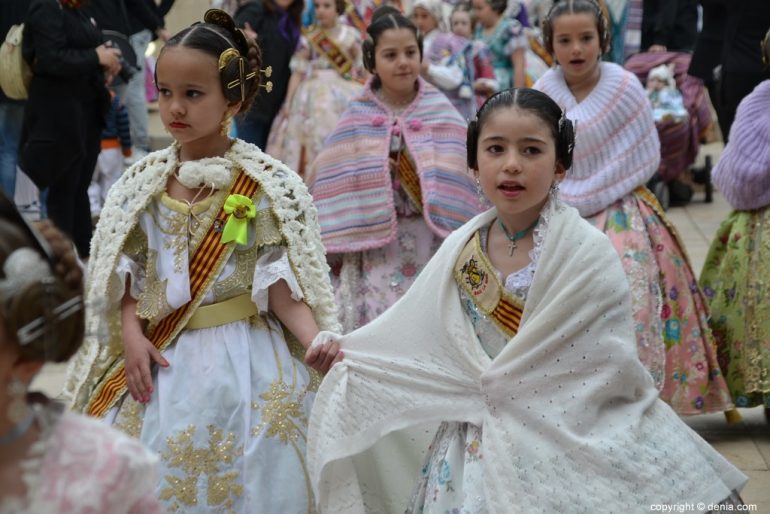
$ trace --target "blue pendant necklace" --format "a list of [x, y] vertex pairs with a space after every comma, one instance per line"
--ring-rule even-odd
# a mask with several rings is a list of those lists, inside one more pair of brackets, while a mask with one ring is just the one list
[[505, 236], [509, 240], [510, 244], [509, 249], [509, 256], [512, 256], [514, 252], [517, 247], [517, 241], [521, 240], [531, 230], [538, 224], [539, 218], [533, 223], [528, 227], [511, 235], [506, 227], [498, 217], [497, 219], [498, 223], [504, 232]]

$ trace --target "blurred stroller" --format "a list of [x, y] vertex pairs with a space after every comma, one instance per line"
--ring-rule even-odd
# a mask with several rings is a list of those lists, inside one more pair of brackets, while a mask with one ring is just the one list
[[[682, 94], [684, 106], [688, 114], [685, 120], [674, 118], [655, 121], [661, 144], [661, 161], [658, 171], [647, 185], [665, 209], [672, 204], [686, 205], [692, 195], [692, 187], [676, 179], [689, 170], [697, 157], [700, 143], [712, 123], [709, 101], [701, 80], [687, 74], [692, 54], [675, 52], [647, 52], [633, 55], [625, 62], [625, 68], [635, 74], [643, 84], [646, 84], [648, 75], [651, 70], [662, 65], [672, 66], [676, 87]], [[710, 177], [711, 159], [708, 155], [704, 168], [693, 170], [693, 181], [704, 185], [707, 204], [711, 202], [713, 190]]]

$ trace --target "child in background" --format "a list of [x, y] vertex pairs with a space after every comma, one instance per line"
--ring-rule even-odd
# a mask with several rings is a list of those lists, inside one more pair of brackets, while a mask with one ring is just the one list
[[110, 109], [105, 118], [105, 126], [102, 132], [101, 147], [93, 177], [88, 189], [92, 220], [96, 221], [100, 215], [109, 190], [122, 174], [125, 168], [125, 160], [131, 157], [132, 151], [132, 144], [130, 134], [130, 124], [127, 111], [115, 93], [111, 91], [112, 101]]
[[372, 76], [361, 95], [353, 99], [314, 164], [314, 172], [308, 179], [318, 211], [323, 241], [335, 269], [337, 301], [343, 306], [342, 321], [346, 331], [362, 326], [382, 313], [405, 293], [447, 234], [475, 215], [480, 209], [476, 191], [464, 161], [465, 123], [442, 93], [420, 77], [421, 43], [416, 26], [392, 7], [385, 6], [377, 9], [368, 30], [369, 36], [363, 47], [363, 63]]
[[650, 70], [647, 77], [646, 90], [651, 104], [653, 108], [653, 115], [655, 122], [661, 122], [668, 121], [679, 122], [686, 121], [688, 117], [688, 113], [684, 106], [682, 93], [677, 89], [673, 71], [673, 64], [669, 65], [663, 64]]
[[561, 183], [560, 196], [607, 235], [621, 257], [630, 285], [639, 357], [650, 372], [662, 398], [682, 416], [729, 410], [737, 415], [718, 364], [713, 339], [707, 323], [708, 309], [675, 228], [669, 221], [656, 199], [645, 186], [659, 167], [660, 145], [649, 102], [636, 76], [613, 63], [600, 62], [609, 42], [608, 24], [595, 0], [572, 0], [554, 5], [543, 27], [545, 46], [554, 56], [559, 66], [548, 71], [534, 86], [552, 97], [578, 125], [573, 172]]
[[[719, 347], [718, 359], [737, 407], [764, 406], [766, 416], [770, 422], [770, 302], [767, 297], [770, 283], [770, 245], [770, 80], [761, 83], [740, 103], [728, 142], [713, 172], [713, 183], [725, 197], [734, 210], [720, 226], [711, 245], [700, 280], [711, 310], [710, 324]], [[770, 41], [765, 39], [765, 51], [770, 58]]]
[[412, 498], [400, 512], [435, 514], [456, 513], [643, 513], [656, 504], [718, 505], [719, 512], [744, 506], [737, 494], [748, 479], [660, 402], [651, 378], [638, 359], [630, 309], [630, 295], [621, 264], [609, 240], [556, 197], [555, 188], [569, 171], [575, 139], [572, 124], [555, 102], [539, 91], [506, 90], [490, 98], [468, 127], [468, 163], [494, 208], [474, 218], [451, 234], [404, 297], [388, 311], [367, 326], [345, 336], [321, 333], [314, 344], [333, 338], [340, 341], [346, 357], [331, 369], [318, 392], [310, 423], [308, 461], [321, 511], [337, 513], [384, 512], [380, 505], [390, 497], [409, 498], [406, 490], [380, 495], [386, 477], [366, 478], [365, 453], [385, 438], [408, 430], [436, 433], [421, 470], [395, 466], [401, 474], [413, 473], [417, 483]]
[[356, 30], [349, 26], [338, 22], [338, 17], [344, 13], [345, 0], [315, 0], [315, 26], [303, 31], [298, 48], [290, 63], [292, 73], [282, 110], [273, 123], [267, 146], [267, 152], [304, 176], [306, 170], [321, 150], [326, 139], [333, 130], [352, 97], [361, 91], [360, 81], [363, 72], [360, 55], [360, 38]]
[[505, 14], [508, 7], [508, 0], [472, 0], [473, 13], [478, 22], [475, 33], [475, 39], [482, 41], [491, 51], [494, 70], [498, 85], [502, 89], [513, 87], [524, 87], [526, 83], [526, 53], [529, 43], [522, 24], [519, 20], [510, 17]]
[[130, 168], [113, 187], [96, 228], [86, 284], [88, 340], [71, 365], [65, 392], [77, 409], [106, 420], [142, 441], [161, 457], [161, 470], [157, 493], [167, 510], [194, 513], [313, 512], [313, 501], [304, 461], [307, 419], [318, 379], [309, 368], [324, 372], [336, 356], [336, 348], [305, 350], [321, 327], [337, 327], [336, 310], [312, 200], [298, 175], [251, 144], [227, 138], [232, 116], [249, 108], [260, 86], [260, 52], [223, 11], [209, 10], [201, 23], [194, 24], [167, 41], [155, 67], [161, 119], [176, 141], [168, 148], [151, 154]]
[[464, 40], [464, 45], [460, 51], [455, 53], [453, 57], [459, 61], [465, 73], [465, 79], [459, 97], [464, 98], [470, 94], [474, 101], [471, 118], [488, 97], [500, 88], [495, 76], [491, 61], [492, 57], [489, 49], [483, 41], [473, 39], [475, 24], [470, 5], [462, 2], [456, 5], [451, 14], [450, 23], [452, 33]]

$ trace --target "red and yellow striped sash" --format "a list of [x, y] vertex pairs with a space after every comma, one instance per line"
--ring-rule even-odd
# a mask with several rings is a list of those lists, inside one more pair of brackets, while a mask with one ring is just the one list
[[514, 337], [517, 333], [520, 325], [523, 312], [523, 304], [505, 290], [487, 257], [482, 251], [479, 234], [477, 231], [463, 249], [455, 265], [454, 276], [457, 283], [470, 297], [481, 311], [487, 315], [503, 333], [510, 338]]
[[420, 180], [416, 169], [412, 160], [409, 156], [406, 150], [402, 150], [400, 154], [398, 165], [398, 172], [400, 184], [414, 205], [422, 212], [423, 208]]
[[341, 76], [345, 76], [351, 72], [353, 64], [352, 60], [343, 52], [333, 39], [332, 40], [324, 30], [318, 29], [306, 32], [306, 38], [317, 52], [327, 58]]
[[[228, 216], [222, 207], [191, 259], [189, 265], [191, 300], [161, 320], [148, 337], [155, 347], [164, 350], [182, 329], [205, 295], [212, 278], [217, 276], [232, 250], [233, 244], [221, 244], [221, 230]], [[96, 387], [89, 400], [86, 411], [89, 415], [102, 417], [126, 391], [126, 375], [122, 356], [110, 369]], [[253, 198], [258, 188], [258, 183], [241, 170], [229, 192]]]

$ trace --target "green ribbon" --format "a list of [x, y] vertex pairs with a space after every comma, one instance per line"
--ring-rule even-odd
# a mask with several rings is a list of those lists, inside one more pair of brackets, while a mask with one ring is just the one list
[[222, 232], [221, 243], [224, 244], [234, 241], [238, 244], [242, 245], [246, 245], [248, 241], [248, 221], [256, 217], [256, 208], [251, 199], [245, 196], [237, 194], [230, 194], [226, 200], [223, 209], [225, 213], [229, 214], [227, 221]]

